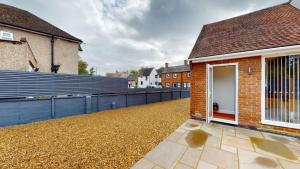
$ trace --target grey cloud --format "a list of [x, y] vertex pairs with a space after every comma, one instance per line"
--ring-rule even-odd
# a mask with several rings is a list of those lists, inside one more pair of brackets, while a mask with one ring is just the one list
[[147, 0], [118, 0], [114, 1], [106, 0], [64, 0], [66, 1], [54, 0], [50, 1], [38, 0], [27, 1], [25, 0], [0, 0], [0, 3], [6, 3], [29, 11], [83, 40], [86, 44], [82, 44], [84, 51], [79, 54], [92, 66], [96, 66], [101, 73], [118, 70], [125, 70], [136, 69], [142, 66], [153, 66], [158, 67], [163, 66], [164, 62], [169, 62], [172, 64], [178, 64], [187, 58], [200, 31], [203, 24], [211, 23], [270, 6], [288, 1], [286, 0], [242, 0], [244, 1], [233, 0], [151, 0], [149, 4], [143, 3]]

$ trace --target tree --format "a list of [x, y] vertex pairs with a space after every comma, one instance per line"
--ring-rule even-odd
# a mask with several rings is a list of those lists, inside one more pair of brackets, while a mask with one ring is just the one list
[[94, 68], [95, 67], [91, 67], [89, 70], [89, 75], [93, 76], [94, 74], [95, 76], [95, 72], [96, 72]]
[[139, 73], [139, 71], [137, 70], [130, 70], [130, 74], [133, 75], [138, 75]]
[[78, 69], [79, 75], [89, 75], [89, 71], [87, 70], [88, 64], [87, 62], [81, 59], [78, 61]]

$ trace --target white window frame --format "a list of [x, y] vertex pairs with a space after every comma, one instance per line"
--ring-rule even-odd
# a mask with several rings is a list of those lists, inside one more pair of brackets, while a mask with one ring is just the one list
[[168, 72], [166, 75], [167, 80], [168, 79], [170, 78], [170, 74]]
[[173, 78], [177, 78], [177, 73], [173, 73]]
[[187, 84], [187, 88], [190, 88], [191, 86], [189, 81]]
[[177, 83], [177, 88], [181, 88], [181, 83]]
[[170, 83], [166, 83], [166, 88], [170, 88]]
[[189, 72], [187, 72], [187, 77], [190, 77], [191, 73]]
[[[173, 83], [173, 88], [176, 88], [178, 87], [178, 84], [177, 83]], [[176, 87], [175, 86], [176, 84]]]
[[267, 125], [278, 126], [283, 127], [296, 129], [300, 129], [300, 124], [295, 124], [284, 122], [280, 122], [276, 121], [268, 120], [265, 119], [265, 82], [266, 84], [265, 75], [265, 62], [266, 58], [278, 57], [292, 55], [299, 55], [299, 51], [298, 53], [279, 53], [275, 55], [263, 55], [261, 58], [261, 75], [262, 79], [261, 86], [261, 123]]
[[186, 88], [187, 88], [187, 83], [183, 83], [183, 87]]

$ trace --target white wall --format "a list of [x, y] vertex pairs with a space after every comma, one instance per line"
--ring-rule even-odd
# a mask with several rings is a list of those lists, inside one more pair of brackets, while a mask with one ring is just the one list
[[213, 102], [215, 102], [219, 104], [219, 110], [221, 113], [234, 114], [235, 106], [235, 66], [223, 66], [221, 67], [214, 67], [213, 70]]
[[[157, 75], [158, 75], [158, 74], [156, 70], [154, 69], [153, 69], [149, 76], [148, 76], [146, 81], [146, 77], [144, 76], [142, 76], [138, 77], [138, 88], [146, 88], [148, 86], [152, 86], [156, 85], [156, 82], [161, 82], [161, 78], [160, 78], [157, 76], [157, 78], [154, 77]], [[142, 86], [141, 83], [141, 82], [143, 82]]]

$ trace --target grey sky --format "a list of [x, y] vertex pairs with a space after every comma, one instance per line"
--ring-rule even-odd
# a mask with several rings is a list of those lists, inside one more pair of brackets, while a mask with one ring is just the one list
[[260, 9], [285, 2], [288, 0], [181, 0], [62, 0], [53, 0], [49, 1], [41, 0], [0, 0], [0, 2], [18, 7], [29, 11], [73, 35], [81, 39], [86, 43], [82, 45], [84, 51], [80, 53], [81, 57], [88, 62], [90, 66], [96, 66], [99, 73], [103, 74], [111, 71], [137, 69], [142, 66], [151, 66], [158, 67], [163, 66], [166, 61], [172, 64], [182, 64], [183, 60], [187, 58], [200, 31], [203, 25], [243, 14]]

